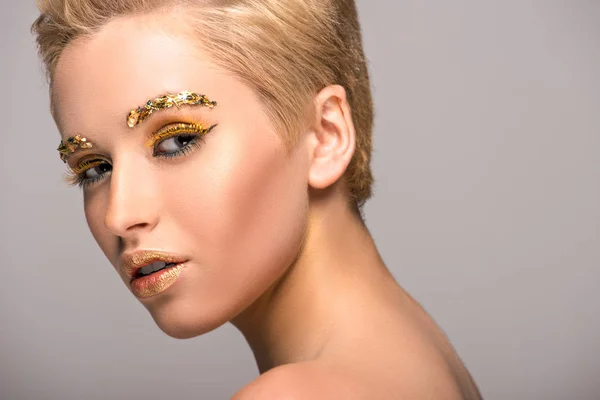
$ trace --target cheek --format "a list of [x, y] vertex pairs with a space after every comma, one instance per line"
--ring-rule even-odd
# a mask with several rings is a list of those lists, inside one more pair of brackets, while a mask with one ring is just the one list
[[107, 204], [107, 194], [105, 191], [89, 192], [84, 192], [84, 211], [86, 220], [91, 233], [97, 243], [109, 261], [114, 262], [119, 255], [118, 252], [116, 237], [107, 230], [104, 224]]
[[287, 155], [279, 139], [260, 132], [252, 136], [262, 140], [243, 141], [222, 137], [210, 144], [211, 155], [203, 154], [195, 169], [173, 186], [172, 193], [183, 193], [170, 199], [169, 213], [179, 209], [177, 220], [182, 232], [186, 232], [196, 243], [189, 243], [196, 249], [207, 286], [203, 293], [214, 298], [222, 298], [224, 289], [246, 303], [266, 289], [290, 264], [296, 256], [304, 236], [308, 207], [307, 180], [307, 160], [303, 158], [301, 149], [296, 149], [291, 155]]

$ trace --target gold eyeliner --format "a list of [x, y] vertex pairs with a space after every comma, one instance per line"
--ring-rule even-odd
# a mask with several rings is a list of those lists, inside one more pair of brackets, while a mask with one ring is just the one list
[[101, 159], [93, 159], [95, 160], [80, 162], [77, 166], [73, 167], [68, 166], [63, 178], [66, 183], [72, 186], [79, 184], [82, 180], [81, 175], [88, 170], [95, 167], [108, 162], [108, 161]]
[[70, 172], [77, 174], [81, 173], [87, 170], [88, 169], [95, 167], [103, 163], [107, 163], [107, 161], [106, 160], [98, 159], [88, 161], [84, 161], [80, 163], [75, 167], [69, 167]]
[[218, 125], [216, 124], [206, 128], [201, 124], [189, 123], [174, 123], [176, 124], [171, 124], [164, 127], [152, 134], [152, 136], [146, 141], [145, 145], [150, 148], [155, 146], [159, 142], [165, 139], [176, 136], [188, 133], [189, 134], [197, 134], [201, 136], [205, 135], [214, 129]]

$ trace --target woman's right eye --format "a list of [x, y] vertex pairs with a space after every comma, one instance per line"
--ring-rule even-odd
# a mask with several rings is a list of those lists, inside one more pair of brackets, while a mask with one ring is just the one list
[[86, 162], [74, 169], [69, 169], [65, 175], [65, 179], [69, 185], [73, 186], [77, 185], [84, 188], [101, 180], [112, 171], [112, 165], [106, 161], [100, 160], [94, 160], [96, 161]]
[[96, 166], [92, 167], [88, 169], [82, 173], [83, 177], [83, 179], [88, 180], [93, 179], [97, 179], [99, 178], [106, 173], [111, 171], [113, 167], [109, 164], [107, 163], [103, 163]]

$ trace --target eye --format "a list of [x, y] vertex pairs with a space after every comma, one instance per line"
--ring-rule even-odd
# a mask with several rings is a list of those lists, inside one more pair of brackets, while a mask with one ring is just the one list
[[99, 160], [86, 161], [74, 168], [68, 168], [65, 174], [65, 179], [68, 184], [72, 186], [78, 185], [83, 188], [87, 187], [105, 178], [112, 170], [112, 165], [105, 160], [97, 159]]
[[205, 135], [213, 130], [217, 125], [215, 124], [207, 128], [201, 124], [191, 123], [174, 123], [161, 128], [158, 132], [154, 133], [146, 143], [146, 146], [153, 148], [153, 156], [160, 158], [172, 158], [189, 154], [196, 148], [200, 146], [203, 141]]
[[84, 172], [82, 173], [83, 179], [88, 180], [94, 179], [98, 179], [104, 175], [106, 173], [111, 171], [112, 170], [112, 166], [107, 163], [103, 163], [88, 169]]
[[180, 134], [163, 140], [156, 145], [154, 149], [154, 155], [176, 154], [196, 140], [198, 139], [199, 135], [197, 134]]

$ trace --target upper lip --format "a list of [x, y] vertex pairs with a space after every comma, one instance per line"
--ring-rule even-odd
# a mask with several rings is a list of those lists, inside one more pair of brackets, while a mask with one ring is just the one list
[[161, 261], [171, 264], [180, 264], [187, 261], [185, 257], [161, 251], [143, 250], [138, 250], [133, 252], [125, 253], [121, 256], [120, 263], [120, 268], [123, 274], [132, 280], [136, 278], [138, 274], [138, 270], [154, 262]]

